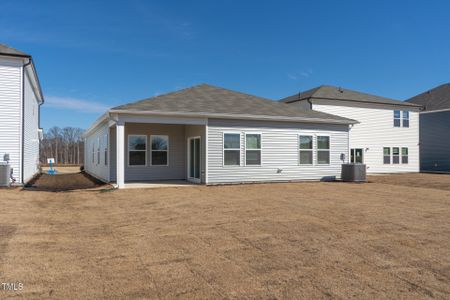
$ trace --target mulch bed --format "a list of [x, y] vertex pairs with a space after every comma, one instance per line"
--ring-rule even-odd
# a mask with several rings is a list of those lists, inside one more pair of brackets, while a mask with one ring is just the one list
[[25, 190], [47, 191], [55, 192], [64, 191], [76, 190], [81, 189], [86, 189], [97, 188], [105, 185], [106, 184], [97, 179], [91, 176], [84, 172], [80, 172], [80, 173], [62, 174], [51, 175], [43, 173], [40, 174], [30, 181], [24, 188]]

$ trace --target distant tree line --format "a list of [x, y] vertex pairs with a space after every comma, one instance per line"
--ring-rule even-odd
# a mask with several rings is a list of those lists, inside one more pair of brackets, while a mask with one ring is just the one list
[[61, 128], [54, 126], [45, 133], [43, 139], [40, 144], [40, 163], [46, 164], [48, 158], [54, 158], [56, 164], [70, 164], [81, 165], [84, 161], [84, 142], [82, 137], [83, 129], [70, 127]]

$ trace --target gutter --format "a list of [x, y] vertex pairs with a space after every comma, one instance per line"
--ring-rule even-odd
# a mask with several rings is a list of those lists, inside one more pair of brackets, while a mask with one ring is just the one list
[[25, 131], [25, 73], [26, 67], [33, 63], [32, 62], [31, 58], [29, 58], [29, 61], [22, 66], [22, 125], [21, 123], [22, 130], [21, 151], [21, 171], [20, 169], [21, 177], [21, 182], [23, 185], [25, 184], [24, 179], [24, 143], [25, 139], [24, 135]]
[[178, 112], [152, 111], [146, 111], [124, 110], [111, 109], [108, 113], [135, 114], [140, 115], [151, 114], [167, 116], [190, 117], [214, 118], [237, 119], [267, 120], [278, 121], [304, 122], [311, 123], [343, 124], [355, 124], [360, 122], [354, 120], [348, 119], [341, 120], [333, 119], [316, 118], [302, 117], [291, 117], [281, 116], [261, 115], [235, 114], [212, 113], [204, 112]]

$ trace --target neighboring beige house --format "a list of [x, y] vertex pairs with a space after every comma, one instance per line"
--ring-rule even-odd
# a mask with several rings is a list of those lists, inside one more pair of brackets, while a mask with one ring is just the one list
[[39, 170], [39, 144], [42, 137], [42, 131], [39, 126], [40, 118], [40, 107], [44, 102], [43, 94], [41, 89], [36, 71], [31, 55], [22, 52], [16, 49], [0, 44], [0, 161], [3, 161], [5, 154], [9, 156], [9, 162], [13, 170], [13, 177], [18, 184], [23, 184], [30, 180]]
[[126, 187], [126, 183], [136, 181], [167, 180], [185, 180], [198, 183], [210, 184], [304, 180], [318, 180], [328, 177], [339, 177], [343, 155], [349, 153], [349, 127], [357, 122], [351, 119], [311, 110], [304, 110], [278, 102], [205, 84], [204, 84], [124, 105], [110, 109], [93, 124], [85, 133], [85, 170], [92, 175], [106, 182], [115, 182], [119, 188]]
[[423, 106], [416, 104], [396, 100], [337, 87], [324, 85], [291, 96], [280, 100], [290, 106], [312, 111], [318, 111], [356, 120], [358, 123], [351, 126], [349, 138], [348, 156], [351, 163], [366, 163], [368, 173], [385, 173], [418, 172], [420, 163], [419, 154], [419, 112]]

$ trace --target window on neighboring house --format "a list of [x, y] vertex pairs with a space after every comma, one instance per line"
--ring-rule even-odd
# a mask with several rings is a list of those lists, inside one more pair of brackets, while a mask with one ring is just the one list
[[400, 154], [399, 151], [399, 147], [394, 147], [392, 148], [393, 156], [393, 164], [399, 164], [399, 158]]
[[224, 138], [223, 144], [224, 160], [224, 165], [235, 165], [239, 166], [240, 164], [240, 134], [238, 133], [225, 133], [223, 138]]
[[330, 162], [330, 137], [328, 136], [317, 136], [317, 164], [329, 164]]
[[402, 119], [402, 126], [405, 127], [409, 127], [409, 111], [403, 111], [402, 114], [403, 118]]
[[104, 165], [107, 166], [108, 164], [108, 135], [106, 134], [104, 138], [105, 139], [104, 150]]
[[147, 136], [145, 135], [129, 135], [128, 138], [128, 164], [131, 166], [145, 166], [146, 164], [147, 141]]
[[401, 125], [401, 111], [399, 110], [394, 110], [393, 115], [394, 113], [394, 127], [400, 127]]
[[96, 163], [95, 162], [95, 142], [93, 142], [92, 147], [92, 164]]
[[402, 147], [402, 155], [401, 153], [402, 164], [408, 164], [408, 148], [406, 147]]
[[384, 147], [383, 150], [383, 163], [386, 164], [390, 164], [391, 162], [391, 157], [390, 148], [388, 147]]
[[168, 164], [169, 139], [168, 136], [164, 135], [152, 135], [151, 138], [151, 165], [167, 166]]
[[261, 165], [261, 134], [246, 134], [246, 151], [245, 155], [246, 161], [246, 165]]
[[299, 161], [301, 165], [312, 165], [313, 163], [313, 136], [307, 135], [302, 135], [300, 136], [299, 137], [299, 147], [300, 151], [299, 156]]
[[100, 137], [98, 137], [97, 142], [97, 164], [100, 164]]

